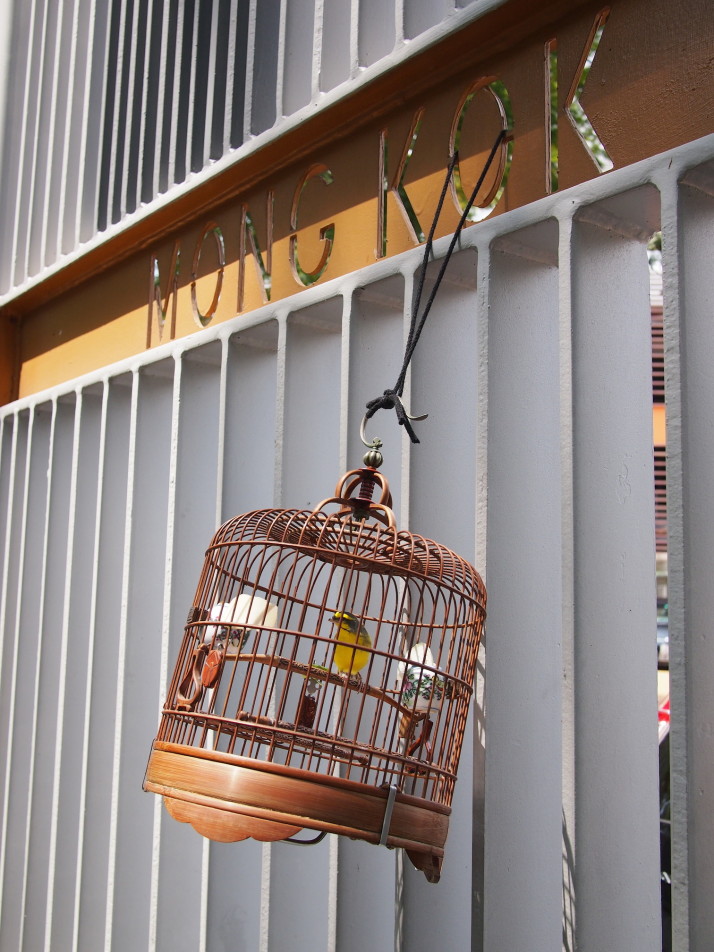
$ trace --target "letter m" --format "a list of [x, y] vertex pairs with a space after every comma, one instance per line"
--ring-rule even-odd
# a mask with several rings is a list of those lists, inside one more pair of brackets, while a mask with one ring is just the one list
[[157, 256], [152, 256], [150, 266], [149, 296], [147, 324], [147, 349], [151, 346], [154, 312], [156, 308], [156, 315], [159, 343], [162, 339], [170, 302], [171, 304], [170, 339], [175, 338], [178, 283], [180, 267], [180, 246], [177, 240], [173, 247], [165, 293], [162, 299], [159, 263]]

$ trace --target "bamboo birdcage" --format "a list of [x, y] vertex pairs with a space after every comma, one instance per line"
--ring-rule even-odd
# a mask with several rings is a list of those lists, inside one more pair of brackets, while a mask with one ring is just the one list
[[[227, 842], [251, 838], [266, 841], [289, 839], [302, 830], [327, 831], [403, 849], [431, 883], [439, 878], [456, 775], [473, 686], [477, 654], [485, 615], [486, 592], [477, 571], [446, 547], [396, 527], [386, 478], [368, 466], [345, 474], [332, 497], [311, 511], [265, 509], [236, 517], [219, 528], [208, 549], [147, 768], [144, 789], [161, 794], [171, 815], [212, 839]], [[372, 497], [376, 485], [382, 492], [377, 502]]]

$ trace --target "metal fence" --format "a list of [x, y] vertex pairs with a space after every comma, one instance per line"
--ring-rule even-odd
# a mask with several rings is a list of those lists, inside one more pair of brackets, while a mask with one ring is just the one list
[[475, 0], [328, 0], [61, 0], [29, 0], [7, 5], [0, 13], [0, 50], [7, 65], [0, 72], [0, 117], [4, 131], [0, 157], [3, 187], [0, 193], [0, 220], [9, 224], [0, 238], [0, 303], [39, 281], [95, 243], [134, 222], [163, 197], [216, 172], [314, 112], [336, 101], [393, 64], [395, 57], [403, 60], [503, 0], [475, 4]]
[[309, 507], [330, 494], [340, 473], [360, 460], [359, 427], [365, 403], [390, 384], [400, 365], [420, 250], [409, 252], [4, 408], [0, 416], [0, 611], [1, 887], [0, 950], [222, 950], [483, 949], [487, 952], [550, 952], [557, 948], [653, 952], [660, 946], [654, 503], [649, 285], [646, 240], [661, 226], [663, 243], [670, 601], [675, 948], [705, 952], [714, 934], [711, 855], [714, 845], [712, 720], [714, 523], [709, 496], [714, 462], [714, 322], [711, 278], [714, 136], [466, 229], [412, 364], [407, 404], [429, 415], [413, 448], [388, 414], [370, 420], [368, 433], [381, 436], [399, 522], [454, 548], [484, 572], [489, 596], [486, 652], [481, 656], [478, 701], [465, 745], [441, 884], [431, 887], [396, 852], [333, 837], [314, 847], [209, 843], [168, 817], [157, 798], [140, 790], [148, 750], [205, 548], [218, 522], [261, 506]]

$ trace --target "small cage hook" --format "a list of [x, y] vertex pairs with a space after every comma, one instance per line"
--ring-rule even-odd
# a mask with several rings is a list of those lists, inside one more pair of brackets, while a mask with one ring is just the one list
[[[364, 464], [376, 468], [380, 467], [383, 461], [383, 456], [381, 450], [383, 443], [381, 439], [376, 437], [369, 441], [366, 436], [366, 424], [371, 415], [369, 413], [364, 415], [360, 428], [360, 438], [362, 443], [368, 448], [368, 452], [364, 455], [363, 460]], [[405, 411], [406, 419], [410, 421], [424, 421], [428, 416], [428, 414], [412, 415]]]
[[367, 440], [366, 435], [366, 427], [368, 416], [365, 414], [362, 419], [360, 429], [360, 436], [361, 442], [371, 450], [379, 450], [383, 444], [381, 439], [376, 437], [370, 441]]

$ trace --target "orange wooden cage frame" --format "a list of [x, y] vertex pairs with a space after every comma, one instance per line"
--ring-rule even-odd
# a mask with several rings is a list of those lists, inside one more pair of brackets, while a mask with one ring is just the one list
[[341, 834], [390, 847], [401, 847], [431, 883], [439, 880], [454, 787], [473, 686], [478, 648], [485, 618], [486, 591], [476, 570], [446, 547], [396, 527], [387, 480], [368, 465], [343, 475], [333, 496], [311, 510], [261, 510], [236, 517], [219, 528], [208, 549], [146, 771], [143, 789], [162, 795], [170, 814], [213, 840], [232, 842], [250, 837], [264, 841], [288, 839], [303, 829]]

